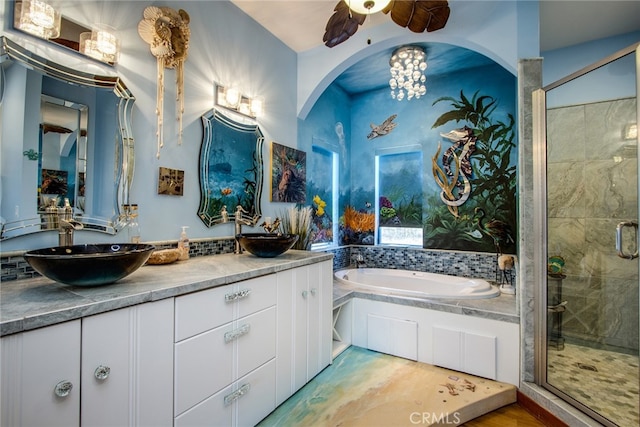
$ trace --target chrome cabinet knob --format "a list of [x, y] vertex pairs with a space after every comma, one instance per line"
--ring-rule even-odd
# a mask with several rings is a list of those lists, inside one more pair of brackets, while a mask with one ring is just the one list
[[101, 381], [103, 381], [107, 379], [110, 373], [110, 367], [102, 365], [100, 365], [95, 369], [94, 374], [95, 378]]
[[54, 388], [54, 392], [56, 396], [63, 398], [68, 396], [73, 388], [73, 384], [70, 381], [64, 380], [56, 384]]

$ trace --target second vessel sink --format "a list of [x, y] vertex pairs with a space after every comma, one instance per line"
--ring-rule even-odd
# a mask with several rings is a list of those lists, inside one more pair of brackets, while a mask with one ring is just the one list
[[57, 282], [78, 286], [95, 286], [109, 284], [121, 279], [134, 272], [145, 263], [155, 248], [153, 245], [143, 244], [126, 244], [90, 244], [67, 246], [59, 246], [29, 251], [24, 254], [25, 260], [40, 274]]
[[236, 235], [236, 238], [244, 249], [254, 255], [267, 258], [275, 257], [287, 251], [293, 246], [298, 239], [298, 235], [292, 234], [258, 233], [246, 233]]

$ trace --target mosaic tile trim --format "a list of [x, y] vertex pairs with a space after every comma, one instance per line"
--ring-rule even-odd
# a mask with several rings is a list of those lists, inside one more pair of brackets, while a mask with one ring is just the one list
[[[37, 272], [32, 269], [22, 256], [18, 255], [7, 256], [1, 255], [0, 260], [1, 265], [0, 282], [28, 279], [41, 276]], [[190, 240], [189, 252], [191, 257], [211, 255], [216, 255], [234, 252], [234, 247], [235, 239]], [[164, 249], [176, 247], [177, 241], [167, 241], [159, 243], [153, 243], [157, 249]]]
[[[345, 246], [324, 251], [334, 255], [333, 264], [334, 270], [348, 267], [355, 264], [354, 260], [358, 255], [362, 255], [366, 267], [404, 269], [408, 270], [430, 272], [460, 276], [481, 278], [494, 281], [497, 273], [496, 255], [492, 254], [437, 251], [403, 247]], [[5, 281], [27, 279], [39, 276], [24, 260], [21, 256], [1, 256], [1, 273], [0, 280]], [[207, 240], [199, 239], [190, 241], [190, 257], [234, 253], [234, 239], [215, 239]], [[175, 241], [153, 243], [159, 250], [177, 246]]]
[[455, 252], [428, 250], [416, 248], [398, 247], [351, 246], [349, 257], [350, 265], [358, 255], [362, 255], [365, 267], [402, 269], [477, 278], [494, 281], [498, 279], [497, 259], [496, 254], [464, 252]]

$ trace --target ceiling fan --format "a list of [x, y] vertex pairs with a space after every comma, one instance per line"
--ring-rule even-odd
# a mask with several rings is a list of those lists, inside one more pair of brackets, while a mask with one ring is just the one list
[[425, 31], [430, 32], [438, 30], [445, 26], [450, 14], [450, 9], [447, 0], [340, 0], [334, 9], [334, 13], [327, 23], [323, 40], [328, 47], [333, 47], [345, 41], [356, 33], [359, 26], [363, 24], [367, 15], [381, 11], [386, 14], [391, 13], [391, 18], [396, 24], [407, 28], [413, 32], [420, 33]]

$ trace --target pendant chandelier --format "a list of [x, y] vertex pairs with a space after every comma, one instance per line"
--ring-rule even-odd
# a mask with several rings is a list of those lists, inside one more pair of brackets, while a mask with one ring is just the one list
[[426, 94], [426, 77], [423, 72], [427, 69], [426, 54], [423, 48], [415, 46], [405, 46], [394, 51], [389, 62], [391, 77], [389, 83], [391, 90], [391, 97], [400, 101], [404, 99], [410, 100], [415, 97], [417, 99]]

